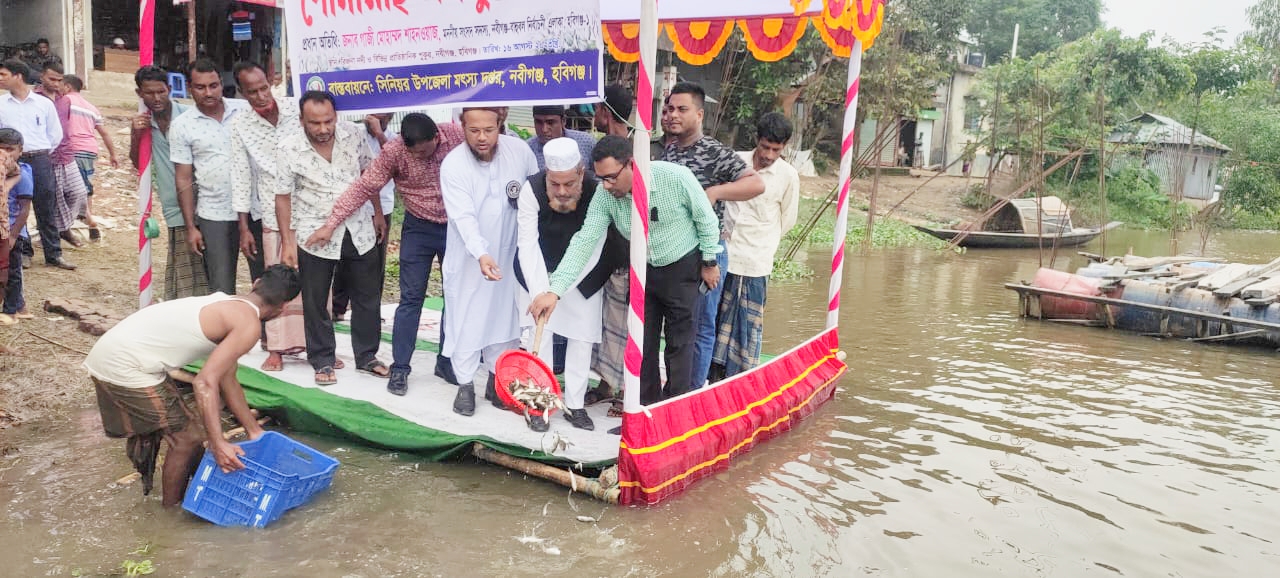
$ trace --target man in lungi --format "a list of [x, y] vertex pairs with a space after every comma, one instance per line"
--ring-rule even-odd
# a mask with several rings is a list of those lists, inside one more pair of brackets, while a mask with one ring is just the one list
[[[516, 211], [509, 199], [517, 198], [525, 179], [538, 172], [536, 159], [523, 140], [499, 133], [504, 112], [494, 108], [466, 108], [461, 117], [466, 146], [459, 146], [447, 155], [441, 166], [441, 190], [448, 219], [446, 252], [442, 268], [447, 309], [444, 313], [444, 326], [449, 338], [443, 346], [443, 354], [450, 358], [459, 384], [453, 407], [455, 413], [470, 417], [475, 411], [474, 381], [483, 361], [487, 376], [486, 398], [496, 399], [493, 370], [497, 357], [505, 350], [517, 348], [520, 331], [514, 277], [510, 275], [516, 252]], [[536, 431], [547, 431], [548, 425], [542, 417], [532, 416], [529, 426]]]
[[[233, 72], [241, 93], [253, 108], [252, 113], [237, 115], [230, 120], [232, 206], [239, 216], [241, 253], [249, 260], [262, 258], [267, 266], [280, 263], [283, 246], [276, 218], [273, 193], [277, 178], [276, 161], [278, 143], [285, 138], [303, 132], [298, 105], [295, 99], [273, 97], [264, 69], [255, 63], [241, 62], [234, 67]], [[301, 298], [289, 302], [279, 317], [265, 324], [264, 343], [269, 354], [260, 369], [269, 372], [282, 371], [283, 356], [303, 352], [306, 346]], [[260, 208], [262, 225], [260, 247], [254, 234], [251, 211], [256, 207]]]
[[[253, 417], [236, 374], [238, 360], [259, 342], [261, 322], [272, 319], [301, 291], [297, 270], [278, 264], [268, 269], [254, 285], [251, 293], [240, 298], [219, 293], [164, 302], [137, 311], [112, 328], [98, 340], [83, 363], [94, 384], [105, 433], [110, 437], [128, 439], [126, 452], [142, 478], [144, 495], [150, 494], [155, 463], [162, 438], [169, 447], [162, 468], [162, 506], [179, 506], [207, 436], [210, 450], [224, 473], [241, 469], [243, 451], [221, 437], [220, 413], [224, 403], [252, 440], [264, 433]], [[168, 372], [208, 357], [193, 383], [199, 416], [186, 404]]]
[[168, 233], [163, 294], [165, 300], [209, 294], [206, 271], [202, 256], [191, 249], [187, 239], [187, 229], [177, 192], [175, 177], [175, 165], [170, 159], [169, 129], [172, 121], [188, 110], [187, 106], [171, 100], [167, 74], [164, 70], [154, 66], [145, 66], [135, 73], [136, 92], [146, 109], [131, 120], [130, 159], [136, 171], [140, 166], [142, 136], [150, 130], [151, 140], [149, 165], [154, 189]]
[[56, 197], [55, 225], [61, 239], [74, 247], [80, 247], [84, 244], [70, 231], [78, 218], [88, 215], [88, 190], [80, 173], [68, 133], [72, 126], [72, 100], [66, 96], [66, 88], [61, 64], [49, 63], [41, 74], [42, 94], [53, 101], [64, 137], [51, 155]]
[[[582, 228], [592, 198], [597, 193], [595, 180], [586, 175], [578, 145], [574, 140], [562, 137], [548, 141], [543, 148], [546, 170], [534, 175], [523, 185], [518, 202], [518, 246], [515, 275], [524, 290], [521, 294], [521, 308], [526, 310], [533, 295], [539, 295], [551, 289], [548, 270], [555, 270], [563, 259], [573, 236]], [[606, 240], [600, 239], [580, 276], [565, 293], [554, 315], [549, 317], [539, 352], [550, 367], [553, 363], [553, 335], [567, 339], [564, 367], [566, 418], [575, 428], [593, 430], [595, 426], [583, 407], [592, 361], [592, 346], [602, 340], [602, 323], [603, 287], [613, 272], [610, 264], [600, 262]]]
[[765, 181], [765, 192], [751, 200], [726, 202], [726, 217], [735, 223], [728, 242], [728, 268], [718, 312], [717, 338], [710, 375], [712, 382], [741, 373], [758, 365], [761, 352], [763, 320], [766, 298], [767, 280], [772, 271], [774, 258], [782, 237], [796, 224], [800, 192], [798, 172], [780, 155], [792, 135], [792, 125], [781, 113], [771, 112], [762, 116], [757, 125], [757, 146], [752, 150], [737, 153]]

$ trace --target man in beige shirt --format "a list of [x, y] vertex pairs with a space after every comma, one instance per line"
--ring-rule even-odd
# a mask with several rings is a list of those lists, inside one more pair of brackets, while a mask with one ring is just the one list
[[800, 192], [798, 172], [780, 155], [793, 133], [792, 125], [781, 113], [772, 112], [762, 116], [757, 125], [757, 145], [755, 149], [738, 153], [765, 182], [765, 191], [751, 200], [727, 202], [726, 214], [735, 224], [728, 243], [728, 269], [717, 318], [717, 337], [712, 359], [711, 383], [758, 366], [761, 351], [762, 331], [768, 277], [772, 272], [774, 257], [783, 236], [796, 224]]

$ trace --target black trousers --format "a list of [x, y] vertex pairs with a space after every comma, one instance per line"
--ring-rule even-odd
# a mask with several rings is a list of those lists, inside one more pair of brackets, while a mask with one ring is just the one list
[[[700, 301], [701, 264], [700, 253], [697, 249], [666, 267], [649, 266], [645, 299], [645, 319], [643, 357], [640, 375], [640, 391], [641, 403], [647, 405], [688, 392], [690, 388], [695, 355], [696, 320]], [[667, 380], [665, 388], [661, 384], [658, 356], [664, 333]]]
[[255, 281], [260, 278], [265, 270], [265, 257], [263, 251], [263, 225], [261, 220], [249, 220], [249, 229], [254, 238], [256, 246], [258, 250], [256, 256], [252, 258], [247, 258], [251, 281]]
[[379, 314], [381, 289], [379, 272], [380, 262], [377, 250], [371, 250], [362, 255], [358, 253], [348, 232], [343, 239], [340, 260], [333, 260], [317, 257], [299, 248], [298, 257], [304, 315], [304, 327], [308, 361], [315, 370], [333, 366], [336, 359], [336, 345], [333, 322], [328, 306], [328, 300], [335, 276], [341, 274], [349, 295], [352, 313], [351, 334], [353, 352], [358, 368], [376, 358], [380, 340], [380, 323]]
[[[197, 223], [205, 244], [204, 261], [210, 292], [221, 292], [232, 295], [237, 293], [237, 273], [240, 250], [240, 230], [238, 221], [212, 221], [197, 217]], [[256, 258], [247, 260], [252, 281], [258, 279], [265, 268], [262, 250], [262, 224], [260, 219], [249, 222], [249, 228], [255, 239], [259, 251]]]
[[[335, 277], [332, 289], [332, 305], [334, 317], [339, 317], [343, 315], [347, 312], [350, 300], [343, 281], [344, 277], [340, 272]], [[386, 240], [374, 247], [379, 253], [381, 272], [381, 279], [380, 283], [385, 283], [385, 271], [387, 244]], [[384, 214], [384, 218], [387, 225], [388, 237], [390, 232], [392, 218], [390, 214]], [[380, 288], [385, 285], [380, 284]], [[341, 271], [341, 263], [339, 266]]]
[[62, 254], [60, 243], [60, 232], [55, 223], [57, 212], [56, 188], [51, 157], [44, 150], [22, 155], [20, 160], [31, 165], [34, 191], [33, 190], [32, 208], [36, 217], [37, 227], [46, 263], [57, 260]]

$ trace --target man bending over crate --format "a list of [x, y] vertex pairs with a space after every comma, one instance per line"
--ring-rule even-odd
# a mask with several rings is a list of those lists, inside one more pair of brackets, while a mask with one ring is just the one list
[[[268, 268], [247, 296], [239, 297], [222, 293], [172, 300], [145, 308], [125, 318], [99, 339], [83, 363], [95, 386], [106, 436], [127, 439], [127, 454], [142, 477], [144, 494], [149, 494], [161, 438], [169, 447], [162, 468], [162, 505], [168, 507], [180, 505], [207, 432], [220, 433], [220, 412], [224, 402], [252, 440], [264, 433], [254, 419], [236, 376], [238, 360], [260, 341], [261, 322], [275, 318], [300, 292], [299, 272], [282, 264]], [[202, 423], [188, 427], [193, 414], [168, 372], [208, 357], [193, 383]], [[209, 447], [224, 473], [240, 469], [243, 451], [217, 435], [210, 435]]]

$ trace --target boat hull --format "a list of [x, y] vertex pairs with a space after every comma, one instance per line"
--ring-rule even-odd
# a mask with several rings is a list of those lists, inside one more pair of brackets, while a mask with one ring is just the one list
[[1079, 246], [1094, 240], [1106, 230], [1116, 227], [1120, 223], [1111, 223], [1107, 227], [1096, 229], [1076, 229], [1069, 233], [1040, 235], [1021, 233], [1001, 233], [981, 231], [968, 232], [950, 229], [935, 229], [918, 225], [913, 225], [917, 230], [949, 242], [962, 235], [957, 245], [969, 248], [1014, 248], [1063, 247]]

